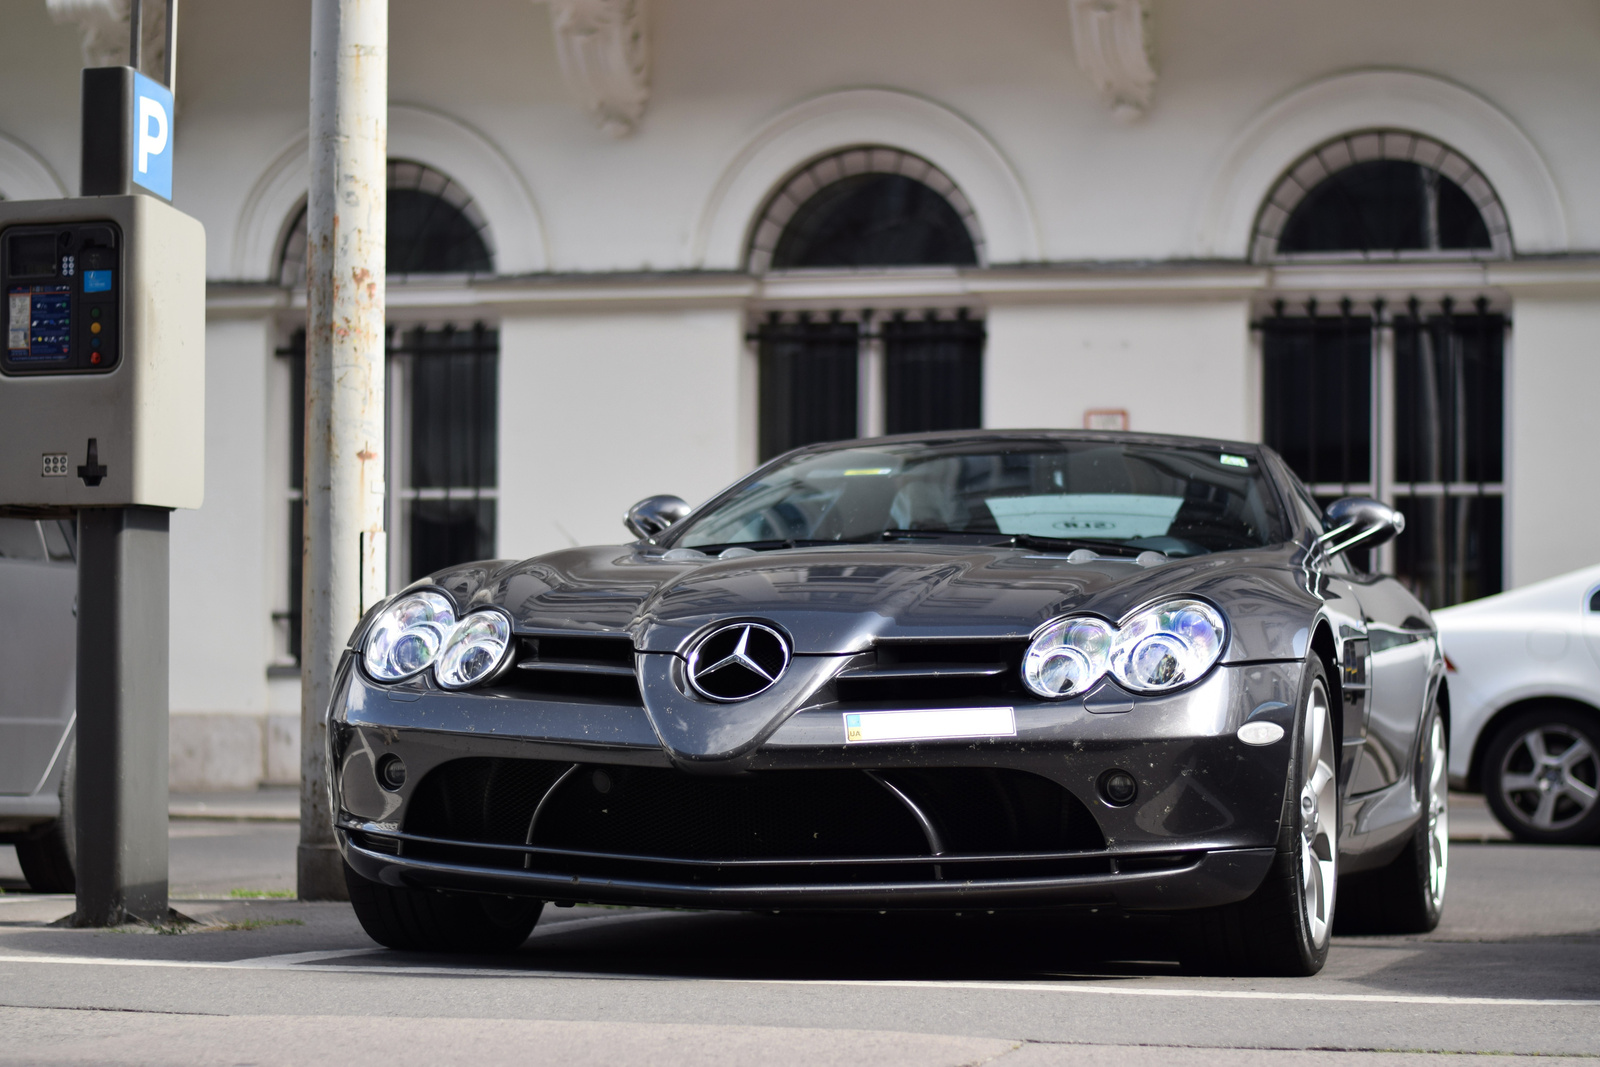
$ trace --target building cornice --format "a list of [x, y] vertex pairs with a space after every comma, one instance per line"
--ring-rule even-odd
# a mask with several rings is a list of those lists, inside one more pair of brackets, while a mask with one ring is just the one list
[[[707, 309], [827, 310], [832, 308], [919, 309], [978, 304], [989, 307], [1037, 304], [1174, 302], [1316, 298], [1325, 301], [1399, 295], [1516, 298], [1600, 299], [1599, 253], [1502, 261], [1256, 264], [1229, 260], [1105, 261], [1004, 265], [985, 268], [936, 268], [798, 272], [760, 277], [737, 271], [689, 271], [539, 274], [513, 276], [390, 279], [387, 289], [388, 318], [395, 322], [523, 315]], [[208, 314], [213, 318], [304, 315], [305, 293], [259, 283], [215, 281], [208, 285]]]

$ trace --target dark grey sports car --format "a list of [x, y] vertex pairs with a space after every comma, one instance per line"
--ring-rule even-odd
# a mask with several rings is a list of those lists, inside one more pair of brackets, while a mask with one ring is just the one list
[[1255, 444], [1128, 434], [1012, 431], [926, 434], [808, 447], [777, 458], [698, 508], [657, 496], [628, 512], [634, 543], [462, 566], [418, 582], [373, 610], [351, 638], [329, 717], [334, 810], [356, 913], [373, 938], [392, 947], [483, 950], [519, 945], [548, 901], [777, 910], [1091, 908], [1172, 912], [1185, 958], [1213, 968], [1256, 973], [1314, 974], [1326, 959], [1338, 885], [1341, 923], [1353, 929], [1429, 930], [1438, 922], [1447, 872], [1443, 661], [1429, 613], [1397, 581], [1357, 570], [1346, 550], [1372, 547], [1402, 530], [1402, 517], [1376, 501], [1349, 497], [1322, 513], [1276, 453]]

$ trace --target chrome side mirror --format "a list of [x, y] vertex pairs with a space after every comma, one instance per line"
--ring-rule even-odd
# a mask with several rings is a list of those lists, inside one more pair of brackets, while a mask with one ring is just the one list
[[1363, 497], [1344, 497], [1330, 504], [1323, 515], [1328, 528], [1318, 539], [1318, 543], [1324, 546], [1329, 555], [1335, 555], [1355, 547], [1375, 547], [1388, 541], [1404, 531], [1405, 519], [1402, 513], [1375, 499]]
[[682, 498], [670, 495], [658, 495], [646, 498], [633, 505], [624, 515], [624, 522], [628, 530], [644, 541], [651, 539], [688, 515], [692, 508]]

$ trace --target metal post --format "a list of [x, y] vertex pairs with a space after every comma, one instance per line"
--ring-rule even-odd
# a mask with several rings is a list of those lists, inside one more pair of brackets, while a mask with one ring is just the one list
[[176, 58], [177, 36], [178, 0], [167, 0], [166, 13], [165, 78], [166, 88], [175, 95]]
[[142, 40], [142, 7], [141, 0], [131, 0], [129, 12], [130, 30], [129, 60], [128, 65], [137, 71], [141, 66]]
[[168, 776], [169, 512], [158, 507], [84, 509], [79, 516], [76, 809], [78, 813], [75, 926], [113, 926], [131, 919], [164, 923], [168, 917]]
[[341, 899], [346, 896], [341, 860], [333, 838], [327, 760], [326, 716], [342, 648], [367, 607], [382, 597], [386, 588], [384, 525], [384, 347], [387, 108], [387, 0], [313, 0], [311, 43], [311, 182], [308, 201], [308, 310], [305, 443], [301, 778], [301, 833], [298, 854], [298, 892], [302, 899]]

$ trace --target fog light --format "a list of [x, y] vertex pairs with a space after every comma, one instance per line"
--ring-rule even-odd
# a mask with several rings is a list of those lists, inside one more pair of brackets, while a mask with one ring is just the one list
[[1099, 790], [1103, 800], [1113, 806], [1125, 806], [1137, 796], [1137, 782], [1129, 772], [1118, 769], [1109, 771], [1102, 775], [1099, 782]]
[[379, 782], [386, 790], [397, 791], [403, 786], [406, 780], [406, 769], [403, 760], [398, 756], [391, 754], [381, 758], [377, 765], [377, 777]]

